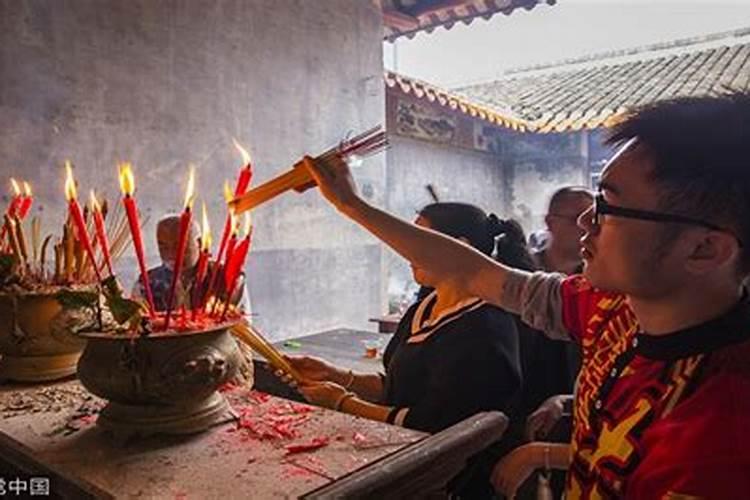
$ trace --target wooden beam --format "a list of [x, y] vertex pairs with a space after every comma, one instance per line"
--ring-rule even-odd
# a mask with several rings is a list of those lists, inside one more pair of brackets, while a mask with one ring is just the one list
[[385, 25], [402, 31], [408, 31], [418, 29], [420, 25], [419, 20], [415, 17], [405, 14], [393, 9], [383, 9], [383, 21]]

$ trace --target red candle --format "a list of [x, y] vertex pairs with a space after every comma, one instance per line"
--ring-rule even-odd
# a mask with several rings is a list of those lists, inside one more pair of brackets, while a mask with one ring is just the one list
[[104, 221], [100, 206], [96, 197], [92, 189], [90, 193], [91, 207], [94, 219], [96, 235], [98, 243], [101, 249], [105, 264], [108, 270], [110, 276], [114, 276], [108, 240], [105, 228]]
[[[11, 178], [11, 184], [14, 191], [14, 194], [9, 205], [6, 210], [6, 214], [10, 217], [11, 221], [16, 216], [19, 206], [22, 201], [22, 194], [18, 184], [14, 178]], [[7, 225], [3, 225], [0, 231], [0, 242], [4, 239], [7, 232]]]
[[242, 241], [236, 247], [230, 257], [228, 254], [227, 262], [225, 269], [225, 282], [227, 286], [227, 298], [222, 317], [226, 316], [230, 302], [235, 290], [239, 276], [244, 266], [250, 247], [252, 236], [252, 224], [249, 212], [246, 212], [245, 223], [245, 235]]
[[17, 212], [22, 202], [23, 196], [20, 188], [17, 182], [14, 178], [11, 178], [11, 184], [14, 191], [14, 195], [9, 206], [7, 210], [7, 214], [12, 218], [17, 215]]
[[165, 330], [169, 328], [170, 320], [176, 294], [177, 285], [180, 279], [185, 253], [187, 246], [187, 240], [192, 219], [192, 208], [194, 189], [194, 171], [191, 167], [186, 191], [184, 209], [180, 219], [180, 225], [177, 252], [173, 271], [173, 275], [168, 299], [165, 323]]
[[18, 215], [19, 219], [23, 220], [28, 213], [31, 207], [33, 200], [33, 195], [30, 184], [24, 181], [24, 193], [23, 198], [18, 209]]
[[86, 252], [91, 260], [97, 279], [101, 282], [102, 278], [97, 265], [92, 245], [87, 232], [85, 222], [79, 205], [76, 198], [77, 194], [72, 172], [72, 167], [70, 162], [66, 161], [65, 166], [66, 170], [65, 193], [68, 200], [69, 208], [69, 212], [76, 228], [79, 239], [83, 245]]
[[[234, 194], [226, 181], [224, 185], [224, 196], [227, 203], [237, 196], [244, 194], [250, 184], [252, 177], [252, 169], [251, 158], [248, 152], [233, 138], [234, 145], [242, 156], [244, 165], [239, 174], [234, 192]], [[224, 227], [214, 267], [212, 271], [203, 305], [205, 305], [205, 301], [211, 296], [215, 288], [219, 269], [219, 264], [224, 256], [229, 242], [230, 234], [233, 229], [232, 213], [228, 212], [226, 218]]]
[[208, 264], [210, 257], [210, 251], [212, 240], [211, 232], [206, 210], [206, 206], [204, 202], [202, 205], [202, 216], [201, 237], [199, 238], [201, 251], [199, 257], [195, 279], [193, 286], [193, 311], [192, 316], [195, 320], [198, 310], [202, 304], [201, 293], [208, 268]]
[[253, 172], [252, 169], [251, 157], [247, 150], [240, 145], [236, 139], [233, 139], [234, 145], [241, 155], [243, 159], [243, 164], [244, 166], [240, 172], [234, 193], [235, 197], [239, 196], [245, 193], [251, 181]]
[[119, 178], [121, 189], [123, 193], [123, 203], [128, 219], [131, 235], [139, 266], [142, 284], [146, 294], [146, 298], [150, 309], [150, 314], [153, 318], [155, 308], [146, 265], [136, 203], [133, 195], [135, 188], [135, 182], [130, 163], [122, 163], [119, 167]]

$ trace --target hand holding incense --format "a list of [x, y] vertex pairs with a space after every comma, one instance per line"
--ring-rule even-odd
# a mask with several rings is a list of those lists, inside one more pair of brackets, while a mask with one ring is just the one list
[[136, 204], [133, 194], [135, 189], [135, 182], [131, 167], [129, 163], [124, 163], [120, 165], [119, 176], [120, 184], [123, 195], [123, 205], [125, 208], [132, 239], [140, 270], [141, 280], [149, 307], [150, 316], [153, 316], [155, 311], [154, 301], [148, 276], [148, 271], [146, 266], [141, 233]]
[[[77, 201], [77, 193], [73, 176], [70, 162], [65, 162], [66, 171], [65, 192], [69, 205], [69, 212], [76, 228], [78, 238], [90, 260], [95, 263], [94, 251], [89, 237], [84, 219], [79, 205]], [[99, 282], [101, 282], [102, 278], [98, 268], [94, 264], [94, 270]]]
[[[316, 185], [314, 181], [304, 164], [300, 160], [290, 170], [248, 191], [243, 195], [235, 197], [230, 203], [230, 207], [234, 210], [236, 214], [252, 209], [268, 201], [285, 192], [293, 189], [300, 192]], [[313, 159], [314, 161], [324, 163], [336, 156], [340, 158], [363, 157], [369, 156], [383, 151], [388, 145], [387, 136], [380, 125], [367, 131], [326, 151]]]
[[181, 214], [177, 252], [173, 271], [173, 275], [168, 298], [164, 330], [168, 330], [175, 299], [177, 286], [180, 280], [184, 258], [187, 246], [187, 240], [192, 219], [192, 208], [195, 182], [194, 177], [194, 171], [191, 167], [187, 186], [183, 213]]

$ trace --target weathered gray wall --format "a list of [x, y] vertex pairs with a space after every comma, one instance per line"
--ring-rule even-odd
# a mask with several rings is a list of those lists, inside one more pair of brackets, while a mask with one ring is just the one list
[[520, 221], [527, 233], [544, 227], [543, 220], [550, 196], [558, 189], [566, 185], [589, 186], [589, 158], [587, 134], [582, 132], [542, 134], [520, 133], [508, 134], [503, 143], [501, 158], [502, 163], [506, 168], [508, 178], [510, 215]]
[[[113, 198], [117, 192], [115, 161], [126, 158], [134, 162], [139, 202], [152, 221], [144, 230], [152, 266], [157, 263], [152, 223], [162, 212], [180, 209], [187, 163], [196, 162], [200, 197], [208, 201], [215, 234], [223, 223], [221, 186], [224, 179], [234, 179], [240, 162], [229, 140], [233, 135], [252, 150], [256, 166], [256, 181], [266, 180], [307, 152], [320, 151], [348, 132], [384, 121], [380, 13], [370, 0], [181, 0], [0, 0], [0, 175], [4, 184], [11, 174], [32, 181], [48, 227], [62, 218], [58, 212], [63, 204], [61, 162], [68, 157], [75, 162], [77, 178], [85, 194], [91, 186]], [[380, 311], [381, 284], [377, 270], [381, 264], [381, 248], [363, 232], [334, 213], [315, 193], [288, 196], [255, 212], [255, 242], [248, 268], [252, 298], [258, 324], [278, 338], [340, 326], [365, 326], [367, 317]], [[384, 170], [382, 158], [370, 160], [362, 171], [374, 197], [383, 196]], [[130, 254], [117, 266], [126, 282], [135, 276], [134, 258]]]
[[[455, 201], [475, 204], [489, 212], [494, 212], [499, 216], [505, 216], [505, 176], [498, 157], [492, 154], [453, 147], [394, 135], [391, 139], [392, 146], [387, 153], [387, 209], [409, 220], [415, 219], [417, 210], [432, 201], [424, 187], [428, 184], [434, 184], [442, 201]], [[386, 258], [386, 265], [388, 276], [388, 294], [392, 301], [403, 295], [406, 289], [410, 293], [411, 271], [403, 259], [388, 251]]]

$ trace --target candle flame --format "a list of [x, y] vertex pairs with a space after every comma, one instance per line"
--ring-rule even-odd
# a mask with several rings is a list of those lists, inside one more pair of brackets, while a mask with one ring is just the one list
[[90, 190], [90, 205], [93, 212], [100, 212], [101, 210], [100, 204], [99, 204], [95, 194], [93, 190]]
[[32, 192], [31, 186], [28, 182], [24, 181], [23, 184], [24, 188], [24, 192], [27, 197], [32, 197], [33, 193]]
[[224, 197], [226, 202], [228, 203], [234, 198], [234, 194], [230, 186], [229, 182], [225, 180], [223, 190]]
[[236, 149], [239, 151], [242, 156], [243, 160], [243, 165], [246, 166], [251, 164], [251, 157], [248, 151], [234, 138], [232, 140]]
[[131, 164], [128, 162], [124, 162], [119, 165], [119, 181], [122, 193], [125, 195], [133, 195], [135, 188], [135, 182]]
[[239, 221], [237, 216], [234, 211], [235, 210], [230, 210], [229, 215], [230, 213], [230, 221], [231, 233], [234, 237], [238, 234], [239, 230]]
[[201, 239], [201, 250], [208, 252], [210, 249], [212, 241], [212, 237], [208, 218], [206, 208], [205, 201], [202, 204], [202, 216]]
[[72, 165], [70, 161], [66, 159], [65, 164], [66, 175], [65, 186], [65, 192], [66, 200], [70, 201], [77, 198], [77, 192], [72, 170]]
[[244, 219], [244, 229], [243, 236], [247, 238], [250, 234], [252, 230], [253, 226], [252, 222], [252, 218], [250, 214], [250, 211], [247, 211], [243, 214], [245, 214]]
[[21, 194], [21, 190], [17, 182], [14, 178], [11, 178], [10, 180], [15, 196], [19, 196]]
[[189, 170], [189, 174], [188, 181], [185, 193], [185, 197], [184, 206], [185, 210], [191, 209], [194, 200], [195, 184], [195, 176], [194, 167], [190, 166]]

